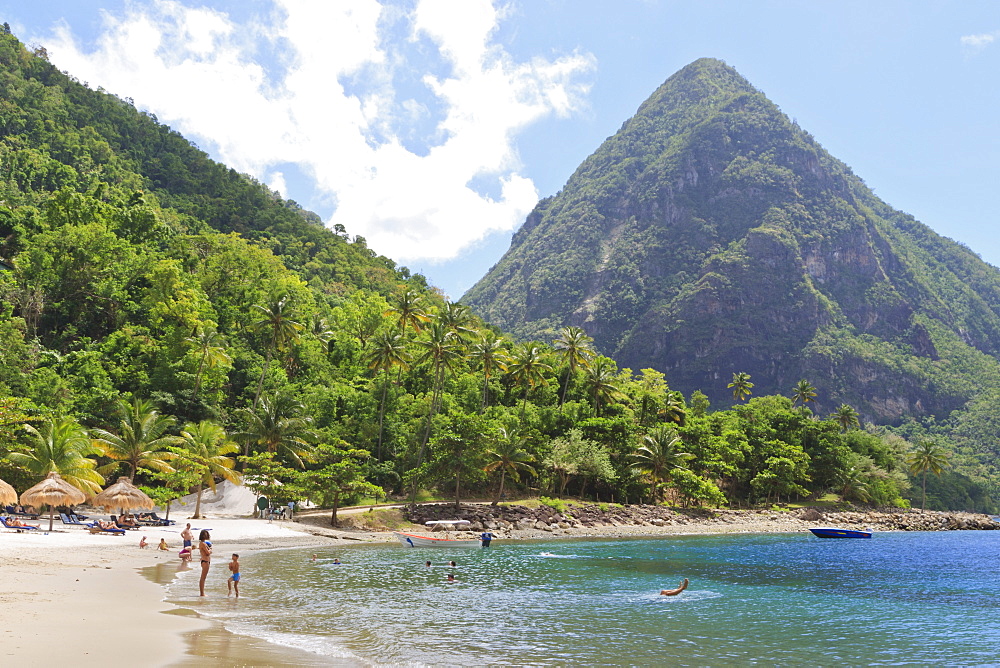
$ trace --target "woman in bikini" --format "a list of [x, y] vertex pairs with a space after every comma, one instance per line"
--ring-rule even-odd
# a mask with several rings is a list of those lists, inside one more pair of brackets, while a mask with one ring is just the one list
[[201, 565], [201, 575], [199, 584], [200, 592], [200, 596], [205, 596], [205, 584], [210, 566], [212, 547], [210, 540], [210, 535], [208, 530], [202, 530], [199, 535], [199, 550]]

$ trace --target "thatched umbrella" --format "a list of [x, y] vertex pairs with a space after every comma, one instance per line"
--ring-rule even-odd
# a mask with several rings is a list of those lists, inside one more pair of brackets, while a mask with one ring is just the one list
[[15, 489], [11, 485], [0, 479], [0, 505], [8, 505], [17, 503], [18, 496]]
[[107, 509], [119, 508], [124, 509], [152, 509], [156, 505], [154, 501], [137, 487], [133, 485], [128, 477], [120, 477], [118, 481], [94, 497], [91, 502], [92, 505], [101, 506]]
[[84, 502], [86, 498], [86, 494], [62, 479], [58, 473], [51, 471], [44, 480], [22, 493], [20, 497], [21, 504], [39, 507], [48, 504], [50, 511], [50, 523], [49, 530], [53, 530], [53, 519], [54, 507], [58, 505], [72, 505]]

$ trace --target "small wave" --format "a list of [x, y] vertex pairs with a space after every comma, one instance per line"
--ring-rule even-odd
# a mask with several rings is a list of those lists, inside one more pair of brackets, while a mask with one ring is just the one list
[[351, 665], [365, 666], [373, 664], [330, 640], [316, 636], [310, 636], [280, 632], [262, 628], [259, 626], [230, 621], [223, 624], [229, 632], [251, 637], [273, 644], [300, 650], [325, 657], [337, 659], [341, 662], [347, 662]]

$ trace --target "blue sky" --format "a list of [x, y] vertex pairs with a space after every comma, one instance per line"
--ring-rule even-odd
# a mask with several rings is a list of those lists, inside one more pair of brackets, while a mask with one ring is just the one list
[[536, 199], [556, 193], [581, 161], [618, 129], [665, 78], [698, 57], [717, 57], [732, 65], [893, 206], [911, 214], [940, 233], [966, 244], [992, 264], [1000, 266], [1000, 249], [995, 240], [1000, 171], [1000, 6], [991, 0], [869, 2], [597, 0], [383, 0], [234, 0], [228, 1], [0, 0], [0, 14], [23, 42], [46, 47], [54, 64], [90, 84], [130, 98], [222, 161], [250, 174], [369, 242], [369, 246], [422, 273], [455, 300], [498, 260]]

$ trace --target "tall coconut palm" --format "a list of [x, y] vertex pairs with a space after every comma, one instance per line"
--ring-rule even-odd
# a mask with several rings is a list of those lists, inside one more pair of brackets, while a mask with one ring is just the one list
[[949, 455], [936, 443], [930, 439], [925, 439], [917, 442], [917, 448], [906, 457], [911, 473], [915, 475], [922, 475], [923, 479], [922, 490], [922, 513], [926, 508], [926, 490], [927, 472], [940, 476], [949, 463]]
[[214, 491], [216, 476], [238, 484], [241, 476], [234, 470], [236, 459], [226, 456], [239, 451], [239, 447], [234, 441], [230, 440], [222, 427], [212, 421], [203, 421], [196, 423], [187, 423], [174, 441], [181, 451], [177, 465], [197, 472], [200, 477], [197, 492], [194, 519], [199, 519], [203, 488], [207, 486]]
[[173, 470], [168, 462], [175, 456], [165, 448], [174, 441], [167, 431], [177, 423], [174, 417], [160, 414], [149, 401], [136, 398], [130, 403], [123, 400], [118, 400], [117, 411], [120, 419], [117, 433], [103, 429], [94, 429], [91, 433], [94, 438], [94, 442], [113, 463], [99, 469], [102, 474], [109, 475], [121, 462], [129, 465], [129, 480], [133, 481], [139, 467], [167, 473]]
[[796, 403], [801, 402], [804, 408], [810, 402], [814, 402], [817, 395], [816, 388], [810, 384], [806, 379], [801, 379], [793, 389], [792, 397], [793, 401], [793, 407]]
[[385, 377], [390, 373], [393, 366], [399, 366], [401, 370], [408, 367], [409, 358], [401, 335], [383, 332], [376, 335], [372, 340], [372, 344], [365, 355], [365, 361], [369, 368], [377, 373], [381, 371], [383, 378], [381, 396], [379, 406], [379, 421], [376, 460], [381, 461], [383, 434], [384, 415], [388, 384]]
[[480, 340], [472, 345], [470, 351], [470, 357], [482, 367], [484, 376], [480, 413], [485, 409], [488, 403], [488, 396], [489, 380], [495, 370], [506, 371], [510, 358], [506, 351], [507, 342], [504, 338], [499, 336], [494, 332], [489, 330], [482, 334]]
[[[423, 324], [428, 322], [432, 319], [423, 306], [423, 297], [413, 290], [407, 290], [397, 297], [395, 302], [384, 314], [395, 318], [399, 328], [399, 334], [404, 343], [406, 342], [406, 330], [409, 326], [416, 332], [420, 332]], [[402, 367], [400, 367], [397, 376], [397, 386], [401, 381]]]
[[554, 348], [559, 351], [558, 355], [566, 364], [567, 372], [560, 397], [559, 403], [560, 411], [564, 403], [570, 381], [578, 367], [587, 367], [590, 359], [595, 354], [592, 346], [593, 340], [581, 327], [569, 326], [561, 329], [559, 337], [553, 341]]
[[670, 482], [674, 470], [687, 468], [686, 463], [695, 457], [694, 455], [681, 450], [682, 442], [676, 431], [670, 427], [661, 427], [650, 434], [645, 435], [641, 445], [633, 455], [635, 460], [632, 466], [649, 477], [652, 483], [655, 498], [659, 498], [659, 491]]
[[304, 405], [292, 397], [276, 392], [273, 396], [261, 398], [260, 406], [240, 411], [247, 425], [243, 431], [233, 435], [234, 439], [243, 444], [248, 454], [253, 446], [267, 452], [276, 453], [302, 467], [303, 457], [307, 457], [311, 451], [310, 441], [316, 440], [316, 435], [311, 428], [312, 418], [303, 415]]
[[216, 345], [221, 342], [222, 336], [213, 328], [203, 328], [199, 327], [194, 336], [185, 338], [185, 341], [194, 345], [199, 357], [199, 365], [196, 374], [195, 384], [192, 395], [192, 399], [197, 397], [201, 384], [203, 372], [206, 368], [210, 369], [222, 364], [230, 364], [232, 360], [223, 347]]
[[279, 298], [264, 306], [256, 304], [251, 307], [262, 318], [252, 323], [248, 328], [252, 331], [264, 332], [267, 337], [267, 350], [264, 368], [260, 377], [254, 400], [254, 408], [258, 404], [267, 372], [274, 354], [299, 340], [300, 334], [304, 329], [304, 325], [292, 319], [293, 312], [287, 295]]
[[462, 304], [448, 301], [438, 317], [448, 331], [453, 332], [460, 341], [464, 342], [468, 337], [476, 332], [475, 325], [475, 318], [471, 310], [466, 306]]
[[433, 375], [432, 397], [428, 412], [426, 426], [422, 439], [417, 464], [418, 468], [422, 465], [427, 442], [430, 436], [433, 417], [439, 407], [440, 398], [443, 387], [446, 371], [453, 370], [455, 363], [462, 358], [463, 352], [457, 336], [446, 328], [443, 322], [436, 320], [429, 327], [429, 337], [425, 340], [417, 341], [417, 345], [423, 349], [423, 354], [417, 359], [418, 363], [430, 362], [432, 367]]
[[514, 433], [510, 433], [502, 427], [495, 448], [487, 451], [486, 455], [490, 460], [483, 470], [488, 473], [499, 470], [501, 474], [499, 489], [496, 498], [491, 505], [496, 506], [503, 497], [504, 493], [505, 478], [509, 475], [516, 482], [520, 482], [520, 473], [524, 472], [535, 476], [535, 469], [530, 465], [535, 459], [524, 448], [525, 440]]
[[860, 427], [859, 414], [853, 407], [845, 403], [840, 406], [837, 410], [831, 413], [830, 417], [834, 419], [841, 428], [842, 432], [846, 432], [853, 427]]
[[743, 400], [751, 395], [751, 391], [754, 385], [750, 380], [751, 376], [743, 371], [738, 373], [733, 373], [732, 381], [726, 387], [732, 389], [734, 400], [739, 401]]
[[101, 454], [101, 450], [92, 442], [85, 429], [73, 418], [66, 416], [54, 416], [49, 418], [38, 427], [28, 424], [23, 425], [29, 436], [29, 450], [25, 452], [10, 452], [7, 456], [10, 462], [25, 469], [35, 478], [41, 480], [51, 472], [56, 472], [66, 481], [89, 496], [100, 492], [104, 479], [96, 469], [96, 462], [88, 456]]
[[600, 418], [602, 406], [624, 397], [617, 383], [617, 370], [614, 362], [607, 357], [598, 357], [587, 366], [585, 372], [584, 384], [593, 401], [596, 416]]
[[529, 342], [516, 347], [513, 351], [508, 366], [508, 372], [515, 382], [524, 388], [521, 412], [521, 420], [523, 424], [529, 391], [537, 385], [546, 383], [544, 373], [553, 369], [545, 360], [544, 353], [540, 347]]

